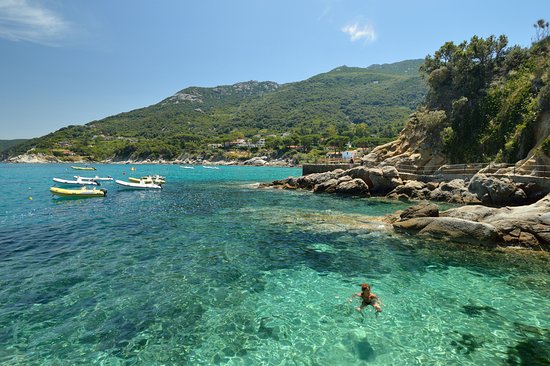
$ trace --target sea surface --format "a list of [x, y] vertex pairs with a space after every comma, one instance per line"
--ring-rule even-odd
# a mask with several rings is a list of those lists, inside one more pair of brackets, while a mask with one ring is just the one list
[[[387, 230], [374, 218], [407, 207], [399, 202], [256, 188], [253, 184], [302, 174], [297, 168], [231, 167], [185, 169], [176, 165], [134, 165], [96, 165], [97, 172], [74, 171], [66, 164], [27, 165], [0, 164], [0, 365], [550, 365], [550, 261], [548, 255], [494, 251], [398, 235]], [[108, 175], [120, 180], [151, 173], [167, 176], [163, 191], [137, 191], [118, 188], [114, 181], [101, 184], [109, 191], [105, 198], [70, 199], [51, 196], [52, 177]], [[371, 306], [362, 313], [354, 311], [360, 300], [347, 301], [367, 281], [385, 305], [377, 318]]]

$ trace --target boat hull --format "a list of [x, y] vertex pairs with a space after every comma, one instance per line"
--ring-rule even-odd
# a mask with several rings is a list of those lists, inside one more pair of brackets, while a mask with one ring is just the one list
[[110, 177], [98, 177], [100, 176], [90, 177], [74, 176], [75, 180], [76, 179], [80, 178], [82, 180], [99, 181], [112, 181], [113, 179], [113, 178], [109, 176]]
[[104, 189], [68, 189], [56, 187], [51, 187], [49, 191], [53, 194], [64, 197], [104, 197], [107, 191]]
[[149, 175], [147, 176], [143, 176], [139, 178], [131, 177], [127, 178], [130, 182], [139, 183], [141, 180], [145, 183], [152, 183], [160, 185], [165, 183], [165, 178], [161, 176], [157, 175]]
[[129, 182], [118, 180], [116, 180], [115, 183], [121, 186], [126, 188], [139, 189], [162, 189], [162, 186], [157, 184], [151, 183], [141, 183]]
[[66, 185], [77, 185], [79, 186], [92, 185], [96, 186], [100, 184], [96, 181], [84, 179], [86, 180], [79, 179], [73, 180], [69, 180], [58, 178], [53, 178], [54, 182]]
[[96, 170], [96, 168], [94, 167], [83, 167], [75, 166], [71, 166], [72, 169], [79, 170]]

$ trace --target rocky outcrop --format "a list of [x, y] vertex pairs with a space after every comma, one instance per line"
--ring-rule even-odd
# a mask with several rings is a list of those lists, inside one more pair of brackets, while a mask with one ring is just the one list
[[311, 190], [315, 193], [335, 193], [365, 196], [370, 196], [371, 192], [383, 195], [386, 192], [393, 189], [398, 185], [403, 184], [395, 168], [386, 167], [382, 169], [358, 167], [345, 171], [341, 169], [328, 172], [311, 174], [295, 178], [289, 178], [272, 182], [272, 184], [262, 186], [264, 187], [269, 186], [277, 188], [292, 189], [298, 189], [296, 188]]
[[550, 251], [550, 193], [534, 204], [524, 206], [514, 207], [493, 208], [479, 205], [465, 206], [440, 212], [440, 217], [416, 217], [410, 218], [405, 215], [400, 220], [392, 223], [397, 230], [414, 232], [420, 235], [437, 237], [459, 242], [477, 243], [483, 245], [517, 246], [537, 250]]
[[13, 163], [57, 163], [61, 161], [53, 156], [40, 153], [36, 154], [25, 154], [14, 157], [7, 160], [8, 162]]
[[426, 174], [433, 173], [438, 167], [448, 162], [443, 152], [439, 130], [443, 125], [442, 121], [446, 118], [444, 111], [418, 111], [410, 115], [405, 127], [395, 141], [374, 148], [372, 152], [362, 158], [362, 163], [368, 166], [387, 165], [394, 166], [401, 170], [401, 168], [409, 170], [412, 166]]
[[[521, 183], [517, 184], [505, 177], [497, 177], [478, 174], [468, 182], [462, 179], [456, 179], [446, 182], [423, 182], [411, 180], [403, 180], [396, 168], [387, 166], [372, 168], [361, 166], [345, 170], [340, 169], [322, 173], [315, 173], [295, 178], [291, 178], [273, 182], [270, 186], [289, 189], [304, 189], [311, 190], [316, 193], [348, 193], [361, 191], [361, 195], [367, 195], [367, 190], [357, 186], [360, 180], [365, 183], [368, 189], [368, 195], [383, 197], [405, 201], [414, 200], [426, 200], [459, 204], [482, 204], [490, 206], [519, 205], [532, 203], [548, 192], [533, 183]], [[348, 189], [352, 183], [342, 183], [354, 180], [355, 189]], [[337, 188], [340, 184], [344, 184], [338, 190]]]
[[417, 181], [407, 181], [402, 185], [397, 187], [386, 195], [387, 198], [403, 200], [427, 200], [445, 202], [460, 204], [477, 204], [482, 202], [473, 194], [469, 191], [466, 182], [461, 179], [455, 179], [448, 182], [433, 182], [425, 183]]
[[255, 157], [245, 161], [242, 163], [245, 165], [264, 166], [268, 164], [268, 158], [265, 156], [261, 156], [263, 157]]
[[499, 178], [492, 176], [487, 176], [483, 174], [477, 174], [469, 181], [468, 190], [474, 194], [485, 205], [497, 206], [508, 205], [517, 205], [525, 203], [527, 196], [525, 192], [520, 188], [510, 179], [505, 177]]

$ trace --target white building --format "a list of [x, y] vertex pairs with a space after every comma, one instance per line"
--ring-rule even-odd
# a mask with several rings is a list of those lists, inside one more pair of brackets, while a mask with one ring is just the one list
[[355, 151], [343, 151], [342, 154], [342, 158], [343, 160], [347, 160], [354, 159], [355, 157]]

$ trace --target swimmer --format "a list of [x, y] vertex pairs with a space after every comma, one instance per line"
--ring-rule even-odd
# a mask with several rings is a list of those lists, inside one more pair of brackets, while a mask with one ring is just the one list
[[362, 301], [361, 306], [354, 308], [360, 312], [369, 305], [373, 306], [375, 313], [378, 317], [378, 313], [383, 312], [381, 307], [382, 303], [377, 295], [376, 295], [370, 291], [370, 285], [364, 282], [361, 286], [361, 292], [355, 293], [352, 296], [349, 300], [350, 303], [356, 297], [361, 297]]

